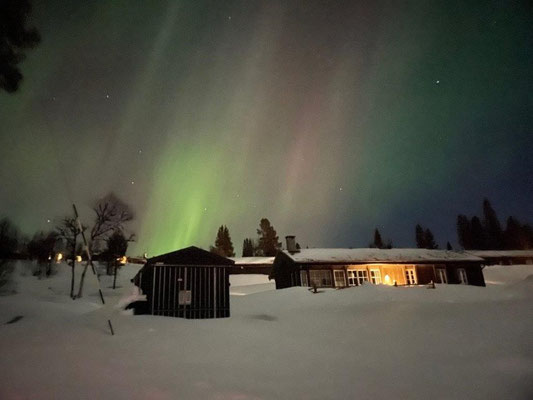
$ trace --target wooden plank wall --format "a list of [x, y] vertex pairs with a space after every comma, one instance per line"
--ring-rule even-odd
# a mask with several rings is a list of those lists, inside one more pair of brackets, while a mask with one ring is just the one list
[[[153, 276], [150, 310], [153, 315], [171, 316], [192, 319], [221, 318], [230, 316], [229, 282], [228, 273], [225, 267], [179, 266], [155, 265], [152, 272]], [[189, 304], [185, 304], [185, 300], [190, 300]]]

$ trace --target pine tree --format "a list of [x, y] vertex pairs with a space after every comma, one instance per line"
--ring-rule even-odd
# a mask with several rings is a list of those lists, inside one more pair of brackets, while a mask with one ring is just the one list
[[234, 257], [235, 255], [233, 246], [229, 232], [228, 228], [224, 225], [219, 227], [215, 241], [215, 246], [211, 247], [211, 251], [219, 255], [226, 257]]
[[13, 0], [9, 1], [0, 1], [0, 90], [4, 90], [10, 93], [16, 92], [23, 77], [19, 64], [25, 59], [25, 50], [35, 47], [40, 41], [40, 35], [36, 29], [28, 26], [32, 8], [29, 0]]
[[376, 227], [374, 234], [374, 236], [373, 247], [377, 248], [382, 249], [384, 248], [384, 244], [380, 233], [378, 229]]
[[483, 227], [485, 232], [486, 244], [487, 249], [503, 249], [503, 234], [501, 226], [495, 211], [492, 207], [488, 199], [484, 199], [483, 204]]
[[254, 255], [254, 243], [252, 239], [250, 238], [245, 238], [243, 242], [243, 246], [242, 257], [253, 257]]
[[449, 241], [448, 240], [446, 248], [450, 251], [454, 249], [453, 248]]
[[510, 250], [515, 249], [521, 249], [522, 247], [521, 239], [522, 233], [522, 227], [519, 221], [515, 217], [510, 216], [507, 220], [506, 228], [504, 233], [505, 239], [505, 248]]
[[432, 233], [428, 227], [424, 232], [424, 238], [425, 248], [428, 249], [438, 249], [438, 246], [435, 241]]
[[487, 249], [486, 241], [485, 232], [484, 228], [480, 220], [477, 216], [473, 216], [470, 223], [471, 229], [471, 234], [472, 238], [471, 249], [482, 250]]
[[457, 227], [458, 241], [460, 245], [463, 249], [473, 249], [472, 230], [470, 221], [467, 216], [463, 215], [458, 215], [457, 220]]
[[419, 224], [417, 224], [415, 228], [415, 236], [416, 240], [417, 248], [426, 248], [426, 245], [424, 231], [421, 225]]
[[259, 236], [257, 250], [260, 255], [268, 257], [275, 256], [277, 252], [281, 249], [281, 243], [277, 241], [280, 240], [279, 239], [275, 230], [268, 219], [264, 218], [260, 220], [260, 228], [256, 231]]

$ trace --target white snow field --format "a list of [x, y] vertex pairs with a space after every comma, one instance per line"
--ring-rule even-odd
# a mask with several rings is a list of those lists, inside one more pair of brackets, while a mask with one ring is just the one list
[[[533, 399], [533, 266], [487, 267], [485, 273], [487, 281], [498, 283], [485, 288], [453, 285], [438, 285], [435, 290], [424, 288], [399, 288], [371, 285], [340, 290], [326, 290], [314, 295], [305, 288], [293, 288], [275, 291], [265, 276], [232, 277], [234, 295], [231, 299], [231, 318], [214, 320], [188, 320], [168, 317], [134, 316], [116, 306], [134, 292], [129, 280], [141, 266], [125, 265], [119, 276], [120, 290], [109, 289], [111, 278], [103, 276], [107, 306], [101, 307], [98, 302], [95, 280], [90, 273], [85, 297], [74, 301], [69, 298], [70, 270], [62, 263], [56, 276], [42, 280], [30, 275], [28, 263], [18, 262], [13, 273], [14, 283], [0, 295], [0, 399], [283, 399]], [[249, 294], [244, 288], [248, 285], [262, 285], [263, 291]], [[107, 324], [108, 317], [112, 320], [116, 335], [111, 337]], [[5, 324], [15, 316], [23, 316], [16, 323]]]

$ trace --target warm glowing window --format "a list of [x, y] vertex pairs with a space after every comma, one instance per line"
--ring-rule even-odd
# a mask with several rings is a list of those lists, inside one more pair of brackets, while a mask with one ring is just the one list
[[332, 285], [332, 280], [331, 271], [329, 270], [310, 270], [309, 275], [311, 286], [324, 287], [331, 287]]
[[381, 274], [379, 269], [371, 269], [370, 272], [370, 278], [372, 283], [375, 284], [381, 284]]
[[409, 268], [405, 270], [406, 285], [415, 285], [416, 283], [416, 277], [414, 268]]
[[352, 270], [348, 271], [348, 282], [349, 286], [351, 286], [362, 285], [366, 280], [368, 283], [368, 274], [366, 269], [364, 270]]
[[343, 270], [334, 270], [335, 287], [344, 287], [346, 286], [346, 282], [344, 272]]

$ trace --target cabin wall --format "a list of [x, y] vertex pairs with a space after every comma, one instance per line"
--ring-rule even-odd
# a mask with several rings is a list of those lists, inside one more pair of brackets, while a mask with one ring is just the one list
[[432, 282], [436, 282], [435, 267], [435, 265], [431, 264], [432, 265], [427, 264], [429, 265], [416, 265], [417, 284], [428, 284]]
[[154, 315], [171, 316], [192, 319], [221, 318], [230, 316], [229, 282], [229, 275], [226, 267], [198, 266], [178, 266], [154, 265], [149, 272], [143, 274], [143, 287], [147, 288], [148, 282], [152, 285], [147, 291], [143, 290], [147, 297], [150, 314]]

